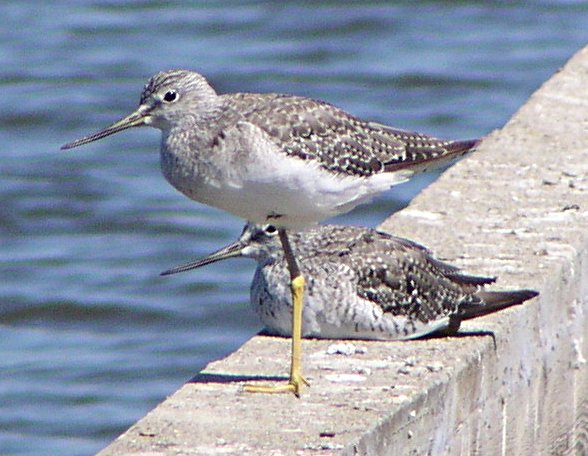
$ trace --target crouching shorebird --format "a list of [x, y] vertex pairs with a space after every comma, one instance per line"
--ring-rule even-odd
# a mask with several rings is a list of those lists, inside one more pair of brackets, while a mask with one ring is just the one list
[[247, 391], [273, 392], [291, 391], [298, 395], [304, 382], [300, 366], [302, 302], [304, 281], [288, 240], [287, 230], [304, 226], [350, 210], [380, 192], [409, 179], [416, 173], [453, 162], [477, 146], [478, 140], [446, 141], [361, 120], [327, 103], [301, 97], [276, 94], [235, 93], [218, 95], [201, 74], [184, 70], [171, 70], [154, 75], [144, 87], [138, 108], [135, 112], [104, 129], [61, 147], [68, 149], [88, 143], [132, 127], [151, 126], [162, 131], [161, 154], [161, 169], [167, 180], [181, 192], [192, 199], [227, 211], [256, 223], [271, 223], [276, 226], [288, 266], [293, 304], [292, 333], [292, 359], [289, 384], [282, 387], [252, 386]]
[[[462, 320], [489, 314], [535, 297], [539, 294], [534, 290], [486, 291], [483, 287], [494, 282], [495, 278], [465, 275], [456, 267], [434, 258], [428, 249], [411, 241], [374, 230], [347, 226], [326, 225], [299, 232], [289, 232], [289, 239], [307, 284], [302, 322], [302, 332], [304, 337], [385, 340], [399, 340], [416, 338], [442, 330], [452, 333], [457, 331]], [[194, 269], [218, 261], [234, 257], [245, 257], [258, 261], [251, 287], [251, 304], [270, 334], [291, 336], [292, 300], [286, 288], [288, 270], [274, 226], [247, 224], [237, 241], [199, 260], [165, 271], [162, 276]]]

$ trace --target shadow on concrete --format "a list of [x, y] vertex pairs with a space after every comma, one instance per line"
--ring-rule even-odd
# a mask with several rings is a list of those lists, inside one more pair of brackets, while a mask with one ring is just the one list
[[238, 374], [231, 374], [200, 372], [187, 383], [220, 383], [224, 384], [246, 382], [273, 382], [288, 381], [289, 377], [287, 376], [242, 375]]
[[434, 333], [423, 336], [415, 340], [437, 339], [442, 338], [457, 338], [480, 337], [491, 337], [493, 342], [494, 347], [495, 351], [497, 349], [495, 333], [492, 331], [481, 330], [475, 331], [465, 331], [455, 332], [447, 330], [441, 330]]

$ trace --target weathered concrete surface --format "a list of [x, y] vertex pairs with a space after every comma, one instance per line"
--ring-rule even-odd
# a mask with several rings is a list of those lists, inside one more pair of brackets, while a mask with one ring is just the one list
[[464, 267], [468, 272], [500, 276], [497, 288], [531, 287], [540, 290], [541, 296], [522, 306], [464, 324], [462, 331], [494, 331], [496, 349], [490, 336], [476, 336], [406, 342], [354, 342], [360, 352], [349, 356], [326, 354], [331, 341], [304, 341], [304, 370], [312, 385], [301, 397], [246, 394], [239, 391], [244, 380], [285, 375], [288, 367], [290, 340], [256, 336], [228, 358], [213, 363], [104, 450], [99, 455], [143, 454], [246, 455], [403, 455], [407, 454], [496, 455], [584, 454], [588, 453], [588, 344], [588, 196], [588, 48], [580, 52], [530, 99], [503, 129], [488, 136], [476, 154], [453, 167], [403, 211], [390, 218], [382, 228], [426, 244], [440, 256]]

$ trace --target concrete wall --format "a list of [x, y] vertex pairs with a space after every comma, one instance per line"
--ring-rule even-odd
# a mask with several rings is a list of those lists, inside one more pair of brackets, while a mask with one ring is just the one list
[[462, 324], [463, 332], [493, 331], [495, 340], [485, 334], [407, 342], [353, 342], [356, 352], [348, 356], [327, 354], [331, 341], [304, 341], [304, 372], [312, 384], [299, 400], [291, 395], [254, 395], [240, 392], [243, 382], [254, 377], [271, 379], [287, 373], [290, 343], [285, 339], [256, 336], [228, 358], [214, 362], [99, 454], [103, 455], [138, 454], [251, 455], [403, 455], [408, 454], [493, 455], [588, 454], [588, 318], [588, 47], [538, 90], [503, 129], [490, 135], [475, 154], [449, 170], [406, 209], [387, 220], [382, 228], [425, 244], [439, 256], [463, 267], [467, 272], [500, 276], [496, 288], [536, 288], [542, 295], [524, 305]]

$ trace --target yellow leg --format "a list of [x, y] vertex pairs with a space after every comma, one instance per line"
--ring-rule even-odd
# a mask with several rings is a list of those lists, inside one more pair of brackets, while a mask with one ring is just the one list
[[303, 276], [299, 275], [291, 281], [291, 286], [293, 306], [292, 337], [292, 345], [291, 364], [289, 385], [292, 385], [294, 394], [299, 397], [303, 384], [309, 384], [302, 375], [302, 364], [301, 360], [302, 344], [302, 324], [303, 300], [305, 281]]
[[293, 306], [292, 325], [292, 346], [290, 376], [288, 384], [275, 386], [263, 385], [245, 385], [244, 390], [248, 392], [261, 393], [277, 393], [292, 392], [299, 398], [303, 384], [309, 385], [302, 375], [301, 368], [302, 316], [304, 287], [305, 282], [303, 276], [299, 275], [291, 281], [291, 289]]

